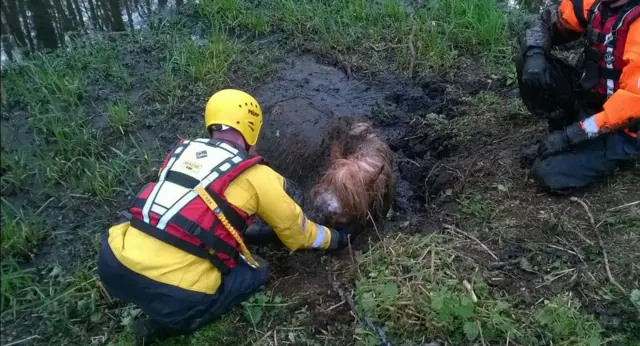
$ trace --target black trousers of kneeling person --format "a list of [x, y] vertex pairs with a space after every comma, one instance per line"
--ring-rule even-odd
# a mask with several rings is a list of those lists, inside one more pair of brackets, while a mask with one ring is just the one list
[[[617, 131], [585, 142], [567, 151], [544, 159], [536, 158], [531, 171], [534, 178], [541, 187], [559, 193], [569, 193], [590, 184], [596, 180], [611, 173], [622, 164], [640, 158], [640, 140], [632, 137], [621, 131]], [[547, 120], [549, 124], [549, 131], [560, 130], [573, 123], [584, 119], [602, 110], [602, 100], [588, 97], [581, 87], [580, 80], [581, 74], [577, 69], [561, 59], [552, 55], [547, 55], [547, 61], [551, 71], [552, 86], [546, 89], [532, 88], [522, 83], [523, 58], [516, 61], [516, 68], [520, 95], [525, 105], [533, 115]]]
[[111, 250], [108, 243], [108, 232], [104, 232], [98, 262], [98, 271], [103, 284], [109, 293], [116, 298], [122, 301], [135, 304], [148, 315], [149, 319], [136, 321], [135, 332], [139, 344], [149, 345], [155, 342], [164, 340], [171, 337], [192, 333], [217, 318], [225, 314], [242, 302], [246, 300], [266, 282], [270, 270], [269, 265], [266, 261], [258, 256], [252, 255], [261, 266], [254, 269], [243, 261], [238, 261], [237, 266], [224, 276], [216, 293], [212, 295], [185, 290], [150, 279], [131, 270], [119, 262]]

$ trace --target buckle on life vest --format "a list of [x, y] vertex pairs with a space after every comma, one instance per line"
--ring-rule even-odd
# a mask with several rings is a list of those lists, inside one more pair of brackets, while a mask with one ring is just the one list
[[603, 60], [604, 58], [605, 63], [609, 64], [613, 64], [614, 60], [614, 56], [612, 52], [607, 51], [604, 55]]

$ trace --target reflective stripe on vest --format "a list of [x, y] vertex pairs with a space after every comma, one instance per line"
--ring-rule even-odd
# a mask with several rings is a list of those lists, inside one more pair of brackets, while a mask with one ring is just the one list
[[630, 26], [640, 15], [640, 8], [637, 0], [633, 0], [616, 14], [609, 17], [609, 10], [603, 2], [597, 0], [588, 11], [586, 34], [588, 46], [585, 50], [585, 73], [582, 78], [581, 82], [585, 91], [594, 92], [599, 95], [600, 104], [607, 100], [619, 87], [619, 80], [624, 66], [623, 57], [627, 33]]
[[[209, 258], [212, 264], [225, 273], [236, 264], [239, 254], [237, 241], [228, 232], [226, 228], [204, 202], [195, 190], [199, 186], [218, 203], [223, 215], [236, 230], [243, 232], [248, 224], [249, 216], [229, 204], [222, 195], [231, 181], [248, 168], [262, 161], [261, 157], [248, 158], [245, 150], [239, 150], [220, 140], [197, 139], [182, 142], [175, 146], [162, 168], [158, 182], [151, 186], [145, 186], [130, 207], [132, 226], [160, 240], [201, 258]], [[215, 255], [209, 253], [207, 249], [215, 250]]]

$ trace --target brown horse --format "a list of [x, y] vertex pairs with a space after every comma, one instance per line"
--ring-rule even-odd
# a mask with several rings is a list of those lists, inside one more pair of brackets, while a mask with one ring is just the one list
[[324, 224], [335, 227], [351, 223], [364, 225], [370, 212], [372, 219], [377, 220], [384, 217], [390, 209], [393, 198], [393, 153], [387, 144], [377, 136], [371, 124], [367, 122], [350, 118], [340, 118], [334, 125], [330, 127], [326, 137], [330, 144], [330, 159], [329, 166], [322, 174], [312, 190], [312, 198], [313, 208], [318, 214], [322, 215], [321, 219]]

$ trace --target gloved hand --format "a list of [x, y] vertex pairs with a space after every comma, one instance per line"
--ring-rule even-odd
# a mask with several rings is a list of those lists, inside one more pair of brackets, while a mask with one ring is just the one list
[[328, 249], [341, 249], [347, 246], [349, 242], [354, 240], [357, 233], [355, 225], [350, 225], [332, 230], [331, 233], [332, 239]]
[[550, 73], [550, 67], [548, 63], [543, 50], [537, 47], [529, 50], [526, 54], [522, 74], [522, 83], [532, 88], [542, 89], [546, 89], [553, 85], [552, 79]]
[[567, 151], [577, 144], [578, 144], [590, 138], [583, 129], [580, 123], [575, 123], [562, 130], [554, 131], [544, 139], [538, 148], [538, 154], [541, 159], [545, 159], [551, 156]]

